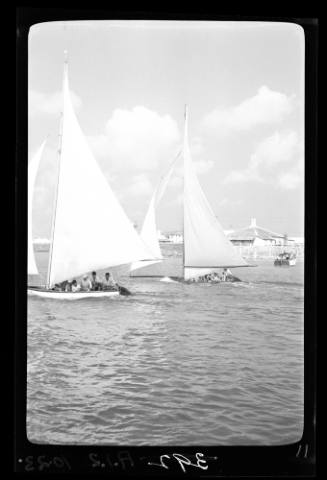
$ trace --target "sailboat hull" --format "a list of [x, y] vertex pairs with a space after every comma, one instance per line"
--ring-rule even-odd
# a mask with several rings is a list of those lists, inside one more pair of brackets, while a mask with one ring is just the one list
[[35, 296], [41, 298], [51, 299], [56, 300], [76, 300], [88, 298], [118, 297], [121, 293], [118, 291], [100, 291], [78, 292], [66, 292], [54, 291], [46, 289], [38, 288], [28, 288], [28, 296]]
[[171, 283], [182, 283], [187, 285], [194, 284], [203, 284], [218, 285], [222, 283], [227, 283], [242, 282], [242, 280], [237, 277], [233, 276], [229, 278], [228, 278], [224, 281], [218, 281], [204, 282], [198, 281], [194, 282], [191, 280], [187, 280], [181, 277], [169, 276], [171, 277], [163, 277], [159, 280], [162, 282]]

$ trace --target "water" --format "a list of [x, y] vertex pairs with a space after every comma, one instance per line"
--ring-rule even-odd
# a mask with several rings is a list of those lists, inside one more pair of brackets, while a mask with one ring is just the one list
[[[126, 270], [120, 270], [120, 281], [135, 294], [129, 297], [59, 301], [30, 297], [28, 303], [28, 391], [27, 428], [29, 440], [36, 443], [119, 445], [275, 445], [293, 442], [301, 438], [303, 425], [303, 262], [299, 261], [295, 267], [274, 267], [272, 260], [257, 261], [259, 267], [234, 270], [244, 283], [188, 285], [177, 283], [164, 283], [154, 278], [127, 278]], [[164, 253], [179, 267], [181, 263], [181, 246], [164, 245]], [[45, 273], [48, 253], [38, 252], [37, 259], [41, 272]]]

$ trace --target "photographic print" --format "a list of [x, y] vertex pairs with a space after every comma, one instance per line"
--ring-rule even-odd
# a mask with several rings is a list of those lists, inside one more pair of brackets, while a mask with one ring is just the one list
[[250, 21], [78, 20], [37, 23], [30, 28], [28, 39], [28, 216], [27, 437], [31, 443], [50, 445], [270, 446], [285, 445], [302, 439], [304, 419], [304, 30], [295, 23]]

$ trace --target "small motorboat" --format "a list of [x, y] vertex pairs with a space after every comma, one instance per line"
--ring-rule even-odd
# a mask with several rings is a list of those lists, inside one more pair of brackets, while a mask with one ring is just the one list
[[296, 255], [292, 253], [284, 252], [278, 255], [278, 256], [274, 261], [274, 265], [277, 266], [295, 266], [296, 264]]

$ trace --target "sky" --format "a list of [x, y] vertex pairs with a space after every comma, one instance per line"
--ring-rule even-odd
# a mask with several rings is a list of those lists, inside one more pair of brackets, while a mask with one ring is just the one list
[[[33, 203], [33, 236], [49, 238], [58, 168], [58, 139], [62, 101], [62, 86], [64, 50], [68, 51], [70, 89], [78, 121], [101, 169], [130, 219], [140, 227], [155, 188], [181, 146], [184, 126], [184, 104], [188, 105], [190, 146], [199, 181], [223, 229], [236, 229], [248, 226], [251, 218], [256, 218], [258, 225], [289, 236], [302, 236], [304, 231], [304, 31], [300, 26], [288, 23], [251, 22], [155, 21], [76, 21], [43, 23], [32, 26], [29, 33], [29, 70], [28, 99], [29, 161], [47, 135], [47, 141], [37, 177]], [[182, 164], [180, 160], [157, 210], [157, 226], [162, 232], [182, 230]]]

